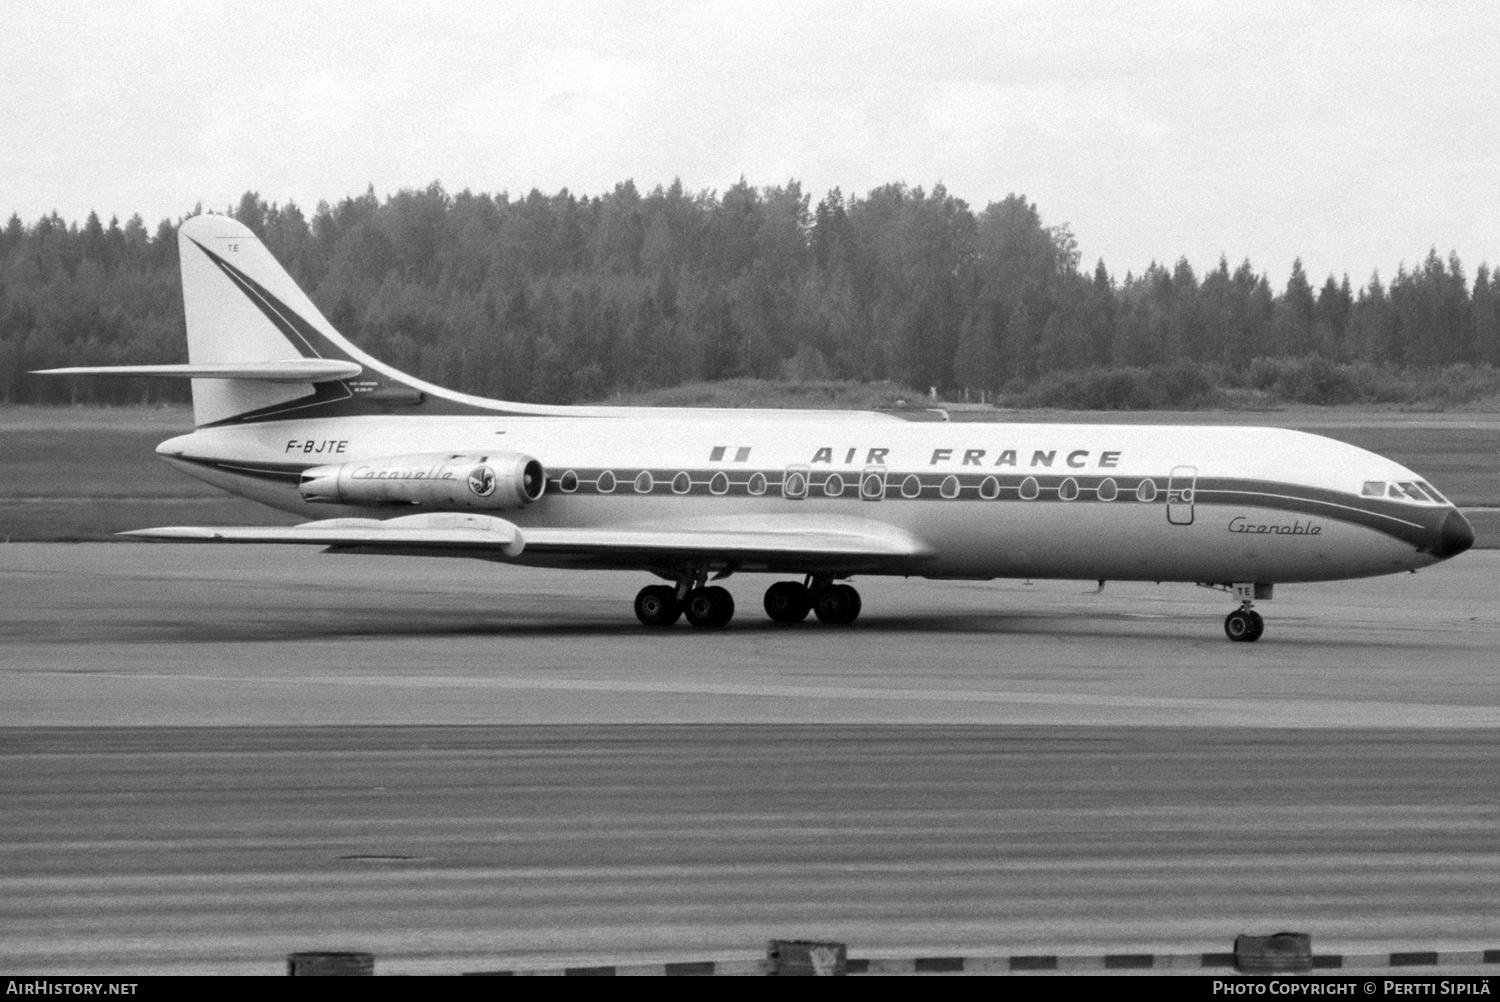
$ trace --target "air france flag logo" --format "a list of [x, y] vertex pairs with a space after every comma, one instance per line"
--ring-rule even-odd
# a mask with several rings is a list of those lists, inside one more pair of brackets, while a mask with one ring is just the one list
[[479, 497], [487, 497], [494, 493], [496, 486], [496, 478], [490, 467], [481, 465], [475, 468], [469, 475], [468, 484], [472, 492]]

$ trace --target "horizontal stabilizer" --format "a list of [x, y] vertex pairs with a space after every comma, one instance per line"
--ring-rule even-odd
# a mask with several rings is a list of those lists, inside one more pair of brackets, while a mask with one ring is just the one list
[[169, 527], [129, 531], [120, 535], [136, 539], [169, 542], [313, 544], [366, 553], [392, 552], [502, 559], [525, 557], [525, 563], [585, 566], [648, 567], [694, 563], [751, 568], [803, 567], [855, 568], [889, 564], [890, 560], [921, 559], [930, 553], [925, 545], [900, 529], [869, 520], [827, 516], [739, 520], [739, 527], [703, 522], [676, 527], [558, 528], [522, 528], [497, 517], [462, 513], [429, 513], [389, 519], [341, 518], [310, 522], [290, 527]]
[[320, 358], [299, 358], [263, 362], [75, 367], [34, 371], [39, 375], [161, 376], [166, 377], [245, 380], [253, 380], [281, 383], [314, 383], [350, 379], [361, 374], [363, 366], [351, 361]]

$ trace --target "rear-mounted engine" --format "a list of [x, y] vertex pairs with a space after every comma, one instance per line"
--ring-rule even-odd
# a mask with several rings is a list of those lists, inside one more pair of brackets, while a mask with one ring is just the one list
[[417, 506], [437, 510], [501, 510], [521, 508], [541, 497], [546, 486], [543, 465], [533, 457], [512, 453], [432, 454], [391, 457], [316, 467], [304, 471], [298, 491], [306, 502], [367, 506]]

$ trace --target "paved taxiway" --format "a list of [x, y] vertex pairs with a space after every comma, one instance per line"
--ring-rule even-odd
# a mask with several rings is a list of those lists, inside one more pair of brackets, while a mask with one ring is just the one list
[[1319, 951], [1500, 947], [1500, 698], [1499, 553], [1475, 552], [1419, 575], [1279, 589], [1259, 645], [1230, 645], [1219, 630], [1227, 600], [1186, 586], [991, 583], [861, 582], [866, 614], [854, 629], [775, 628], [757, 614], [764, 579], [733, 579], [741, 616], [726, 634], [643, 631], [630, 619], [635, 575], [551, 574], [456, 561], [403, 561], [252, 548], [0, 545], [0, 970], [26, 971], [274, 970], [292, 948], [370, 948], [385, 971], [754, 956], [767, 936], [835, 936], [861, 954], [1224, 950], [1237, 931], [1309, 930]]
[[1499, 748], [1490, 732], [1019, 727], [692, 725], [673, 727], [34, 730], [5, 736], [0, 846], [0, 968], [8, 972], [226, 970], [270, 973], [296, 948], [372, 949], [383, 971], [458, 972], [522, 965], [753, 957], [771, 936], [840, 937], [859, 955], [1223, 951], [1238, 931], [1311, 930], [1321, 952], [1362, 945], [1471, 950], [1500, 943]]
[[769, 622], [759, 608], [766, 577], [730, 578], [740, 611], [728, 632], [646, 631], [635, 622], [630, 605], [644, 575], [534, 571], [469, 561], [321, 555], [303, 548], [82, 544], [0, 545], [0, 641], [4, 646], [0, 726], [378, 723], [837, 722], [1415, 726], [1500, 726], [1499, 552], [1480, 550], [1416, 575], [1278, 588], [1259, 644], [1230, 644], [1220, 624], [1234, 603], [1221, 594], [1183, 585], [1111, 584], [1099, 595], [1085, 582], [973, 583], [861, 579], [865, 611], [854, 629], [836, 630], [811, 622], [787, 630]]

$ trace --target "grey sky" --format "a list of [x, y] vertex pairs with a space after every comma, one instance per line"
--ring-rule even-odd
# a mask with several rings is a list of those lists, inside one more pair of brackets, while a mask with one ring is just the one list
[[1101, 256], [1116, 275], [1184, 255], [1201, 271], [1226, 253], [1234, 265], [1247, 256], [1279, 289], [1298, 254], [1314, 278], [1347, 270], [1355, 284], [1423, 259], [1429, 247], [1459, 252], [1471, 275], [1481, 260], [1500, 265], [1500, 4], [1346, 3], [1342, 4], [778, 3], [361, 4], [189, 3], [47, 4], [10, 0], [0, 35], [0, 216], [143, 214], [150, 226], [200, 203], [222, 209], [247, 189], [310, 209], [373, 185], [380, 195], [439, 179], [448, 190], [599, 193], [630, 177], [644, 190], [679, 177], [690, 190], [800, 180], [815, 202], [835, 184], [851, 195], [894, 179], [928, 187], [940, 181], [977, 209], [1014, 191], [1037, 201], [1046, 223], [1071, 223], [1088, 265]]

